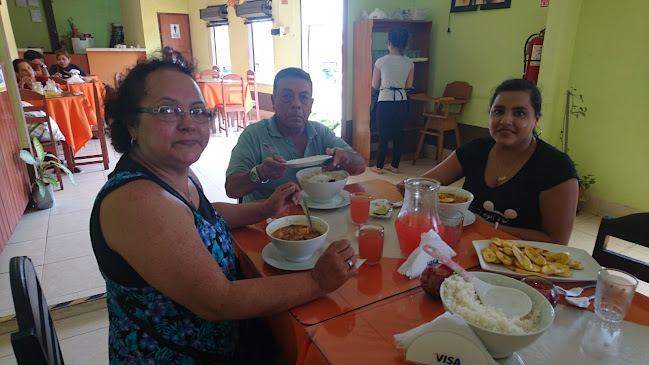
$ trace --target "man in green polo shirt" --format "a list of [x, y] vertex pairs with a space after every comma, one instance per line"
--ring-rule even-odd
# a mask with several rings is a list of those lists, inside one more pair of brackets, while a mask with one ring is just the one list
[[[241, 133], [237, 145], [233, 148], [229, 165], [226, 172], [226, 194], [232, 198], [243, 198], [244, 203], [268, 198], [278, 186], [288, 182], [293, 182], [297, 184], [296, 173], [299, 169], [287, 167], [284, 163], [288, 160], [324, 154], [332, 155], [332, 159], [325, 161], [324, 171], [345, 170], [351, 175], [356, 175], [365, 171], [365, 160], [346, 143], [325, 126], [318, 122], [308, 121], [313, 103], [312, 92], [312, 82], [309, 74], [298, 68], [286, 68], [277, 74], [274, 81], [272, 100], [275, 113], [270, 119], [265, 119], [250, 125]], [[273, 156], [263, 143], [273, 146], [276, 152]]]

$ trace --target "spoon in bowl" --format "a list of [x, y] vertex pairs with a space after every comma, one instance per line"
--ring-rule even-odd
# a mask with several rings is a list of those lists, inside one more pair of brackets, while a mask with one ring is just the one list
[[495, 285], [490, 284], [479, 279], [464, 269], [445, 255], [441, 253], [431, 245], [425, 243], [423, 250], [460, 275], [466, 281], [472, 283], [477, 294], [481, 301], [485, 304], [500, 309], [505, 316], [512, 318], [519, 318], [528, 314], [532, 308], [532, 302], [529, 296], [519, 289]]
[[309, 225], [313, 231], [313, 229], [314, 229], [310, 215], [309, 209], [305, 199], [304, 196], [301, 196], [300, 199], [300, 204], [307, 218]]

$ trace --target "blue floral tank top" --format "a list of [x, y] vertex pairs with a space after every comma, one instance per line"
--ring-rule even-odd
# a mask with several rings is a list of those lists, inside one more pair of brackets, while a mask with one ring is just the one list
[[[239, 334], [239, 321], [210, 322], [202, 319], [150, 285], [118, 254], [109, 248], [104, 239], [99, 222], [99, 213], [102, 200], [115, 189], [135, 180], [147, 179], [156, 183], [191, 207], [176, 191], [143, 167], [125, 155], [120, 160], [115, 170], [97, 196], [93, 209], [90, 222], [92, 245], [102, 274], [106, 282], [107, 306], [109, 317], [109, 358], [111, 364], [176, 364], [229, 363], [233, 359]], [[231, 235], [224, 220], [214, 209], [193, 179], [201, 198], [198, 211], [192, 208], [196, 228], [204, 244], [229, 280], [233, 281], [238, 279]], [[132, 320], [133, 315], [140, 324], [145, 321], [149, 330], [153, 330], [166, 341], [171, 341], [176, 345], [203, 353], [213, 354], [221, 360], [209, 361], [199, 360], [183, 351], [177, 351], [158, 342]]]

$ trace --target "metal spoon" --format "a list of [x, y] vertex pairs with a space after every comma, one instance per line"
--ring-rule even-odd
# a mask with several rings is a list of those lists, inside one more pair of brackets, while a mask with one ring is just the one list
[[590, 300], [595, 298], [595, 295], [592, 295], [588, 297], [565, 297], [566, 301], [571, 304], [578, 307], [583, 308], [587, 308], [590, 304]]
[[570, 289], [565, 289], [559, 286], [556, 286], [557, 291], [561, 294], [567, 297], [576, 297], [580, 295], [583, 291], [583, 290], [588, 288], [595, 287], [597, 283], [593, 283], [582, 287], [577, 287]]
[[314, 229], [310, 215], [310, 213], [305, 199], [304, 196], [301, 196], [300, 200], [300, 204], [306, 216], [309, 223], [309, 226], [312, 228], [310, 229]]

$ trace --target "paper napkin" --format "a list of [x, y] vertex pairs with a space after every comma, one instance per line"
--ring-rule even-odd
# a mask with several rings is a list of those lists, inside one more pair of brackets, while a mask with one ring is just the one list
[[421, 325], [406, 332], [394, 335], [394, 339], [397, 341], [396, 346], [399, 349], [407, 349], [417, 337], [432, 331], [448, 331], [462, 336], [476, 345], [485, 355], [491, 365], [497, 365], [497, 363], [490, 355], [480, 340], [463, 318], [456, 314], [451, 314], [450, 312], [446, 312], [432, 321]]
[[411, 279], [413, 279], [420, 276], [430, 261], [435, 259], [422, 250], [422, 246], [425, 244], [430, 244], [438, 250], [444, 255], [450, 258], [456, 255], [456, 252], [449, 246], [445, 243], [435, 231], [431, 229], [427, 232], [422, 234], [420, 244], [411, 254], [405, 262], [401, 265], [397, 271], [402, 274], [407, 276]]

